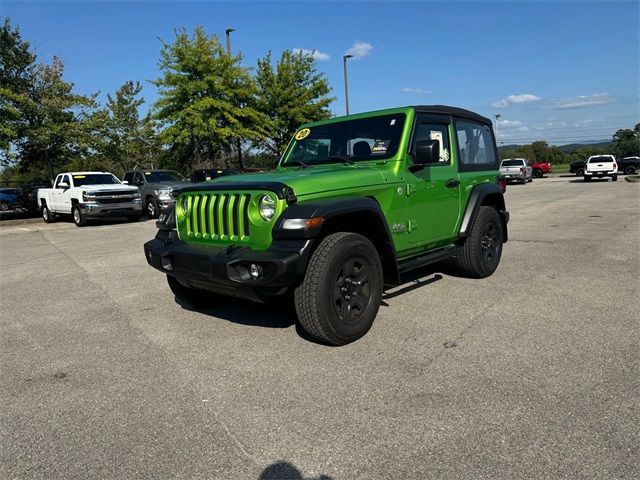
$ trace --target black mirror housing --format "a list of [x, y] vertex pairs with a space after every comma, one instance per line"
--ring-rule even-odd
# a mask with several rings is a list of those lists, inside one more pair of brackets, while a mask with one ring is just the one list
[[416, 171], [424, 168], [426, 164], [439, 162], [440, 142], [437, 140], [422, 140], [415, 143], [415, 150], [413, 154], [414, 164], [410, 166], [410, 171]]

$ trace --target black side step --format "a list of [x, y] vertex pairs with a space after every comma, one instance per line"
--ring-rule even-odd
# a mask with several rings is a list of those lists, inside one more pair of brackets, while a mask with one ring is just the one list
[[461, 251], [462, 247], [455, 245], [451, 245], [426, 254], [399, 261], [398, 269], [401, 274], [448, 258], [456, 256]]

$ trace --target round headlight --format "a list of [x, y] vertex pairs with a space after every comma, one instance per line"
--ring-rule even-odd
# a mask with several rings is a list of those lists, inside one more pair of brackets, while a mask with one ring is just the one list
[[186, 197], [183, 197], [181, 203], [182, 211], [186, 216], [188, 213], [188, 197], [184, 196]]
[[275, 213], [275, 201], [268, 195], [263, 195], [260, 200], [258, 206], [259, 204], [259, 212], [263, 219], [269, 222], [273, 217]]

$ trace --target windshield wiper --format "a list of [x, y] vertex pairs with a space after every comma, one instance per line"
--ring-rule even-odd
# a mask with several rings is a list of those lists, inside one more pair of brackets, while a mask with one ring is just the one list
[[303, 168], [307, 168], [312, 166], [300, 160], [289, 160], [285, 165], [285, 167], [289, 165], [290, 164], [296, 164]]
[[357, 163], [349, 156], [333, 155], [328, 158], [328, 162], [336, 161], [336, 160], [341, 162], [345, 164], [354, 165]]

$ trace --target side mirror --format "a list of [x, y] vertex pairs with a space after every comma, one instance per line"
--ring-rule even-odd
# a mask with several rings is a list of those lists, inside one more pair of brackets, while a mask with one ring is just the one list
[[438, 140], [422, 140], [416, 142], [415, 149], [413, 154], [414, 160], [414, 164], [409, 167], [410, 171], [414, 172], [425, 168], [426, 164], [433, 163], [437, 163], [439, 159], [440, 145]]
[[130, 183], [126, 180], [124, 180], [123, 179], [122, 184], [128, 185]]
[[65, 182], [60, 182], [59, 184], [58, 182], [58, 187], [61, 188], [69, 188], [69, 184]]

